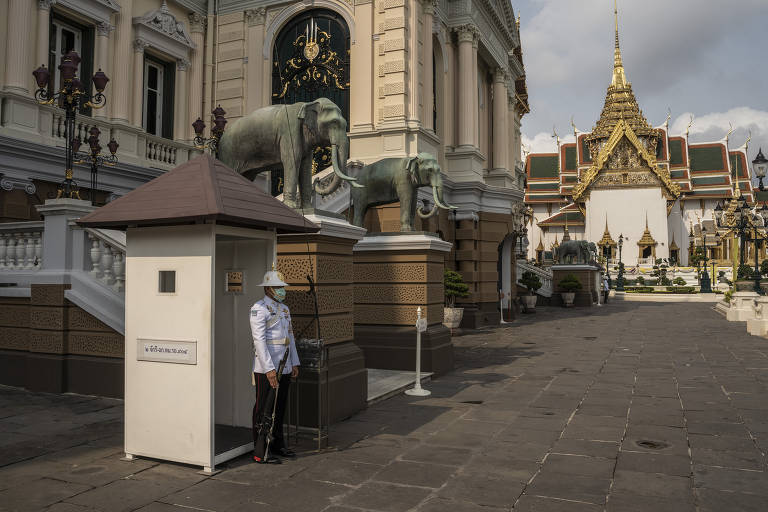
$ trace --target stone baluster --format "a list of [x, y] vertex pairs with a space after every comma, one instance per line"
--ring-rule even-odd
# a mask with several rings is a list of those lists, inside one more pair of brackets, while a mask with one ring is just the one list
[[114, 249], [114, 255], [113, 270], [115, 278], [115, 282], [113, 286], [114, 290], [118, 292], [122, 291], [124, 288], [125, 275], [124, 272], [124, 254], [118, 249]]
[[112, 269], [113, 259], [112, 248], [108, 244], [104, 243], [103, 246], [101, 261], [102, 281], [107, 285], [111, 286], [114, 282], [114, 275]]
[[0, 233], [0, 270], [6, 269], [6, 258], [8, 243], [8, 236]]
[[101, 246], [99, 239], [89, 233], [89, 237], [91, 241], [90, 256], [92, 267], [90, 272], [91, 276], [95, 279], [99, 279], [101, 276], [100, 264], [102, 255], [102, 251]]
[[26, 241], [25, 252], [26, 264], [24, 268], [30, 270], [35, 268], [35, 245], [37, 237], [37, 233], [30, 233]]
[[15, 247], [17, 242], [16, 235], [12, 233], [7, 235], [6, 263], [5, 268], [12, 271], [15, 267], [15, 254], [16, 256]]
[[28, 233], [21, 233], [17, 235], [16, 256], [16, 263], [15, 268], [19, 270], [23, 269], [25, 265], [25, 252], [26, 242], [29, 235]]
[[43, 233], [39, 232], [37, 238], [36, 236], [34, 251], [35, 260], [37, 264], [38, 269], [42, 268], [43, 263], [42, 250], [42, 241]]

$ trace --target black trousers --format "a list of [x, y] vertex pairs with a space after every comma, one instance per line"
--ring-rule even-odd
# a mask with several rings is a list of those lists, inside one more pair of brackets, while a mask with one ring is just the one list
[[[252, 419], [252, 426], [254, 442], [254, 455], [262, 459], [266, 448], [266, 439], [268, 432], [262, 432], [261, 425], [265, 414], [271, 418], [274, 401], [274, 393], [270, 393], [270, 390], [274, 391], [265, 374], [254, 373], [255, 379], [256, 400], [253, 408]], [[269, 445], [271, 453], [284, 447], [283, 426], [284, 416], [289, 393], [291, 374], [282, 374], [279, 381], [279, 393], [277, 393], [277, 403], [275, 413], [275, 422], [273, 430], [273, 442]]]

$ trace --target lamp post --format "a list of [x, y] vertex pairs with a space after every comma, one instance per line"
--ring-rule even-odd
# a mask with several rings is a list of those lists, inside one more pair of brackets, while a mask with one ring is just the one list
[[91, 167], [91, 179], [90, 183], [91, 197], [90, 197], [92, 203], [94, 200], [94, 195], [97, 188], [97, 181], [98, 167], [102, 165], [114, 166], [118, 161], [116, 154], [119, 144], [112, 138], [106, 147], [110, 150], [110, 155], [101, 155], [102, 148], [99, 140], [100, 130], [94, 125], [89, 131], [90, 135], [87, 140], [89, 147], [89, 152], [79, 152], [81, 142], [79, 138], [75, 137], [72, 141], [72, 147], [74, 158], [78, 159], [75, 163], [81, 164], [88, 163]]
[[764, 187], [763, 180], [765, 177], [768, 170], [768, 161], [763, 154], [761, 148], [760, 148], [758, 153], [756, 157], [752, 162], [754, 174], [759, 180], [759, 190], [764, 192]]
[[[740, 239], [740, 247], [739, 268], [746, 264], [744, 256], [746, 244], [752, 241], [755, 253], [755, 267], [753, 273], [754, 284], [753, 288], [756, 293], [761, 294], [758, 253], [759, 245], [767, 236], [761, 232], [766, 226], [766, 220], [768, 220], [768, 206], [764, 205], [760, 210], [751, 210], [744, 196], [740, 196], [733, 205], [732, 221], [726, 218], [724, 209], [719, 204], [715, 209], [715, 219], [718, 227], [727, 227], [736, 230]], [[738, 268], [736, 277], [738, 281]]]
[[700, 279], [700, 293], [712, 293], [711, 283], [710, 278], [707, 271], [708, 263], [709, 258], [708, 257], [706, 243], [706, 235], [707, 231], [706, 227], [702, 225], [701, 229], [702, 239], [702, 249], [704, 262], [703, 269]]
[[77, 75], [79, 64], [82, 58], [72, 50], [62, 56], [58, 68], [61, 73], [61, 88], [57, 91], [50, 91], [48, 87], [50, 78], [50, 70], [43, 65], [33, 72], [38, 88], [35, 92], [35, 97], [40, 104], [50, 105], [57, 101], [59, 106], [65, 110], [65, 178], [58, 187], [57, 198], [79, 198], [79, 186], [73, 179], [74, 147], [74, 128], [77, 109], [81, 106], [85, 106], [97, 109], [103, 107], [106, 103], [106, 98], [103, 93], [109, 79], [100, 68], [91, 79], [97, 94], [91, 95]]
[[618, 241], [619, 259], [619, 269], [617, 277], [617, 283], [616, 290], [624, 292], [624, 269], [622, 259], [622, 250], [624, 239], [623, 234], [620, 234]]
[[202, 119], [198, 118], [192, 125], [195, 132], [194, 142], [195, 148], [203, 150], [207, 147], [218, 158], [218, 144], [226, 126], [227, 122], [225, 118], [226, 113], [219, 104], [212, 112], [213, 117], [214, 115], [213, 126], [211, 129], [211, 137], [207, 139], [202, 135], [206, 126]]

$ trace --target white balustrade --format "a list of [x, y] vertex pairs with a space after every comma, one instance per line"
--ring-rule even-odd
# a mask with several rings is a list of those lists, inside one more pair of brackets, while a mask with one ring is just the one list
[[0, 271], [36, 271], [42, 267], [42, 222], [22, 222], [20, 223], [12, 223], [0, 224]]
[[553, 293], [553, 286], [552, 282], [553, 276], [551, 270], [542, 268], [531, 264], [523, 260], [517, 260], [517, 278], [519, 279], [523, 272], [529, 271], [537, 275], [542, 283], [541, 288], [536, 292], [540, 295], [547, 297], [551, 297]]
[[92, 267], [89, 272], [92, 277], [117, 292], [121, 292], [124, 290], [125, 276], [125, 248], [99, 237], [96, 230], [89, 230], [89, 237], [91, 244], [88, 250]]
[[175, 166], [177, 161], [177, 148], [178, 144], [170, 140], [157, 137], [147, 136], [145, 157], [150, 163], [161, 164], [164, 166]]

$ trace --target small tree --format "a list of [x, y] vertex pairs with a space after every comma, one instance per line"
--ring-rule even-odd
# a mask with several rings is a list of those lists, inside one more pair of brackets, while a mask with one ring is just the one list
[[530, 271], [525, 271], [522, 275], [518, 282], [528, 290], [530, 295], [533, 295], [542, 285], [541, 281], [537, 275]]
[[638, 276], [636, 280], [636, 283], [639, 285], [644, 285], [645, 283], [645, 278], [642, 276]]
[[579, 279], [573, 274], [568, 274], [557, 284], [564, 292], [569, 293], [574, 292], [581, 289], [582, 285]]
[[762, 276], [768, 276], [768, 259], [766, 259], [761, 262], [760, 267], [760, 272]]
[[738, 266], [737, 275], [737, 280], [749, 280], [754, 279], [754, 269], [747, 264], [742, 264]]
[[675, 286], [676, 285], [678, 286], [682, 286], [686, 285], [686, 280], [681, 277], [676, 277], [673, 282]]
[[469, 288], [463, 281], [462, 275], [455, 271], [449, 270], [445, 270], [444, 275], [444, 291], [447, 307], [453, 308], [455, 304], [455, 300], [457, 297], [462, 298], [469, 296]]

